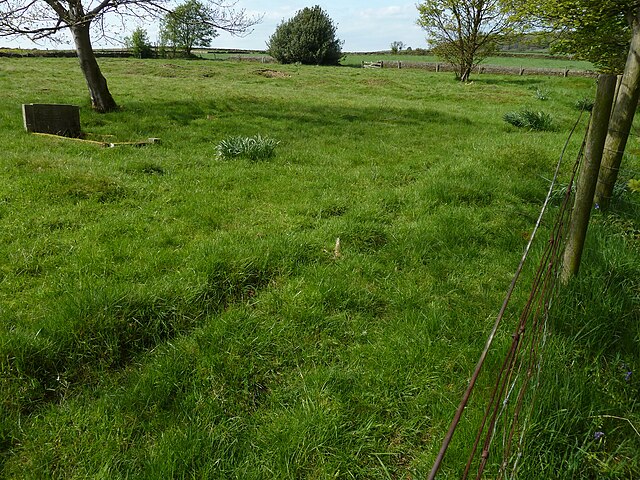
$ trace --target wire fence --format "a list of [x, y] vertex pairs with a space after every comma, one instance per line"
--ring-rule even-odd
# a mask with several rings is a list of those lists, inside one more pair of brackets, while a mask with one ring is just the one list
[[[545, 343], [549, 310], [557, 291], [566, 235], [570, 220], [574, 188], [582, 158], [586, 138], [586, 134], [574, 164], [572, 173], [548, 241], [537, 268], [527, 302], [521, 312], [508, 350], [498, 374], [466, 464], [462, 479], [468, 479], [474, 470], [473, 478], [480, 479], [488, 467], [493, 467], [496, 478], [512, 478], [517, 470], [522, 454], [526, 423], [530, 417], [535, 401], [536, 388], [542, 364], [542, 353]], [[555, 192], [557, 181], [567, 148], [582, 117], [582, 113], [574, 125], [561, 154], [548, 193], [535, 226], [482, 353], [428, 478], [432, 480], [437, 474], [475, 386], [483, 365], [509, 304], [523, 268], [528, 259], [531, 248]], [[492, 455], [502, 457], [490, 465], [489, 460]], [[496, 439], [502, 440], [496, 446]]]

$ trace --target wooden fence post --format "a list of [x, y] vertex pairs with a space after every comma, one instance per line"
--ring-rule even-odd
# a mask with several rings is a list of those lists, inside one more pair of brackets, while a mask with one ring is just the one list
[[589, 221], [593, 205], [593, 201], [604, 148], [617, 80], [615, 75], [599, 75], [598, 80], [596, 98], [592, 113], [581, 169], [576, 185], [576, 194], [569, 227], [569, 233], [565, 250], [561, 278], [562, 282], [566, 283], [570, 278], [578, 273]]
[[613, 194], [613, 190], [618, 178], [619, 169], [621, 164], [640, 96], [640, 10], [638, 10], [633, 22], [633, 34], [625, 68], [611, 117], [601, 169], [596, 190], [596, 200], [602, 209], [607, 209]]

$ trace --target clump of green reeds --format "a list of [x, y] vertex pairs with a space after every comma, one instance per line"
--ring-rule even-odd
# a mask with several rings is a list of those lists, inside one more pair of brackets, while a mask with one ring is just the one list
[[577, 100], [574, 105], [577, 110], [582, 110], [590, 112], [592, 111], [594, 104], [594, 103], [593, 99], [586, 97], [583, 98], [578, 100]]
[[279, 142], [271, 138], [257, 135], [252, 137], [235, 136], [224, 139], [217, 145], [217, 149], [218, 157], [223, 159], [244, 158], [254, 161], [264, 160], [269, 159], [275, 156], [275, 150]]
[[530, 130], [543, 131], [551, 131], [554, 127], [552, 118], [550, 114], [540, 111], [534, 111], [525, 109], [518, 112], [508, 112], [503, 116], [504, 121], [519, 128], [526, 128]]

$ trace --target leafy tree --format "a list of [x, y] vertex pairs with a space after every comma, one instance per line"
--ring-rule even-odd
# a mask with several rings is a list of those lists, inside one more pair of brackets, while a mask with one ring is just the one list
[[[91, 28], [93, 25], [99, 34], [104, 35], [108, 28], [110, 16], [147, 18], [151, 15], [160, 15], [169, 11], [165, 6], [170, 0], [0, 0], [0, 37], [25, 36], [35, 41], [48, 37], [55, 40], [58, 33], [69, 30], [73, 38], [81, 70], [85, 78], [89, 91], [93, 108], [100, 113], [116, 110], [117, 105], [110, 92], [97, 62], [91, 42]], [[225, 0], [210, 0], [211, 10], [210, 21], [216, 29], [225, 30], [233, 34], [241, 34], [247, 32], [249, 28], [259, 22], [260, 18], [248, 17], [243, 10], [234, 10], [234, 2], [229, 3]]]
[[541, 25], [561, 33], [561, 41], [556, 48], [593, 62], [601, 72], [618, 73], [624, 71], [610, 120], [595, 196], [595, 200], [603, 209], [608, 207], [618, 175], [623, 156], [640, 95], [640, 2], [636, 0], [511, 0], [521, 16]]
[[160, 34], [164, 44], [179, 50], [183, 51], [186, 56], [191, 56], [192, 49], [197, 46], [204, 47], [210, 46], [212, 41], [218, 34], [214, 26], [215, 22], [214, 12], [198, 0], [188, 0], [187, 2], [179, 6], [165, 16], [162, 22]]
[[601, 72], [618, 73], [624, 71], [610, 119], [596, 190], [595, 200], [604, 210], [608, 207], [618, 175], [628, 138], [640, 97], [640, 2], [636, 0], [511, 0], [522, 16], [536, 20], [539, 24], [560, 32], [562, 40], [556, 48], [594, 62]]
[[125, 38], [125, 47], [130, 50], [133, 55], [138, 58], [149, 58], [153, 56], [153, 52], [152, 47], [148, 38], [146, 30], [140, 27], [138, 27], [132, 34], [130, 37]]
[[463, 82], [469, 81], [471, 70], [485, 58], [495, 51], [499, 42], [513, 32], [516, 24], [509, 8], [504, 0], [427, 0], [417, 5], [419, 16], [418, 23], [427, 33], [427, 40], [431, 44], [433, 52], [456, 67], [456, 77]]
[[390, 47], [391, 51], [394, 55], [398, 53], [404, 49], [404, 43], [401, 41], [395, 41], [390, 44]]
[[638, 0], [515, 0], [514, 4], [519, 15], [537, 27], [557, 32], [559, 37], [552, 46], [553, 51], [572, 54], [579, 58], [592, 62], [602, 73], [623, 73], [632, 32], [632, 24], [638, 5]]
[[277, 60], [282, 63], [294, 63], [299, 62], [303, 64], [320, 65], [338, 65], [343, 56], [341, 49], [343, 42], [336, 38], [336, 28], [327, 14], [318, 6], [297, 11], [295, 16], [289, 20], [280, 24], [267, 43], [269, 53]]

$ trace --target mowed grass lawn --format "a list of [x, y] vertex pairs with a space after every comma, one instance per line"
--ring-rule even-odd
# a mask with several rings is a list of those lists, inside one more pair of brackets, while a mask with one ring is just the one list
[[[559, 153], [576, 118], [575, 101], [594, 95], [593, 79], [483, 76], [464, 86], [448, 75], [408, 70], [374, 70], [170, 60], [102, 59], [101, 64], [121, 111], [100, 116], [90, 110], [85, 85], [74, 59], [0, 59], [0, 248], [1, 476], [8, 478], [243, 478], [423, 478], [429, 470], [515, 270], [542, 203]], [[637, 199], [628, 191], [617, 202], [617, 217], [598, 216], [581, 278], [568, 287], [549, 340], [544, 388], [538, 396], [540, 415], [531, 419], [523, 477], [606, 474], [615, 479], [638, 471], [638, 441], [629, 425], [638, 425], [637, 378], [627, 381], [625, 368], [639, 368], [637, 241], [628, 227], [637, 228]], [[24, 133], [20, 103], [80, 104], [83, 131], [117, 142], [160, 137], [160, 145], [109, 148]], [[486, 372], [445, 463], [444, 475], [459, 476], [486, 395], [518, 313], [513, 309], [490, 357]], [[258, 134], [279, 140], [275, 158], [259, 162], [217, 159], [216, 144], [229, 136]], [[528, 132], [506, 125], [503, 114], [526, 107], [553, 114], [554, 132]], [[516, 294], [515, 307], [522, 304], [534, 265], [525, 269], [524, 288]], [[578, 134], [568, 147], [567, 159], [575, 159], [581, 139]], [[606, 443], [592, 440], [595, 428], [606, 431]], [[554, 219], [547, 217], [536, 257]], [[567, 183], [569, 161], [561, 179]]]

